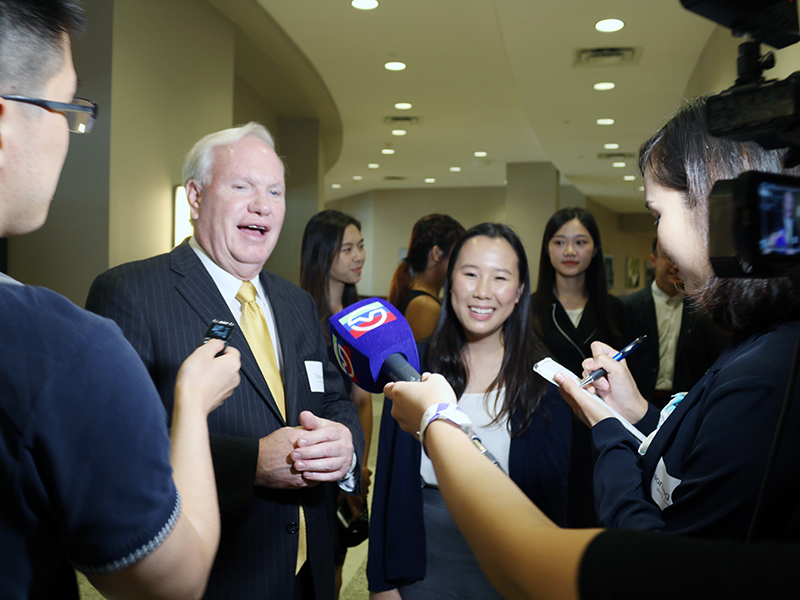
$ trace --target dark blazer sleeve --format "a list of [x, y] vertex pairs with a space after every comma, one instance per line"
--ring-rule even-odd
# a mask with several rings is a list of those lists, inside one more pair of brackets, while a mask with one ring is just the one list
[[651, 398], [656, 384], [659, 366], [659, 337], [654, 303], [651, 288], [647, 287], [621, 299], [626, 315], [626, 322], [625, 343], [643, 335], [648, 337], [637, 350], [626, 358], [626, 362], [641, 394], [647, 399]]
[[[167, 409], [168, 418], [171, 422], [174, 384], [177, 372], [182, 362], [200, 341], [198, 336], [195, 345], [188, 344], [183, 359], [176, 360], [165, 359], [170, 353], [155, 350], [164, 343], [152, 336], [151, 327], [170, 327], [169, 312], [166, 306], [155, 308], [167, 317], [164, 323], [155, 323], [152, 314], [152, 303], [147, 301], [146, 289], [150, 287], [151, 291], [160, 288], [153, 282], [152, 286], [141, 285], [136, 268], [132, 265], [124, 265], [99, 275], [93, 283], [87, 298], [86, 309], [115, 321], [141, 358], [157, 387]], [[223, 515], [243, 517], [249, 512], [258, 457], [258, 440], [226, 435], [211, 432], [210, 441], [220, 508]], [[148, 277], [155, 278], [157, 273], [165, 272], [156, 267]], [[161, 256], [151, 261], [158, 267]]]

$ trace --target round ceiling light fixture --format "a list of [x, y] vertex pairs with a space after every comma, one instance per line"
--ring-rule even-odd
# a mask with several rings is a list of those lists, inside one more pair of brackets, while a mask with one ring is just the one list
[[593, 85], [593, 89], [599, 91], [606, 91], [614, 89], [617, 86], [612, 82], [598, 82]]
[[621, 30], [624, 26], [624, 21], [614, 18], [610, 18], [599, 21], [595, 24], [595, 29], [600, 32], [615, 32]]
[[379, 4], [377, 0], [352, 0], [351, 5], [355, 8], [361, 10], [371, 10], [377, 7]]

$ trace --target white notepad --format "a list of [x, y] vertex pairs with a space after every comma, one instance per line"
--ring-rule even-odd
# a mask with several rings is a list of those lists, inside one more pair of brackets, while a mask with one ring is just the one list
[[[548, 357], [540, 361], [533, 366], [533, 370], [544, 378], [557, 386], [559, 385], [552, 379], [556, 373], [561, 372], [580, 385], [580, 378], [552, 359]], [[588, 397], [600, 403], [612, 413], [635, 438], [641, 442], [645, 442], [646, 436], [635, 427], [613, 408], [602, 400], [598, 395], [592, 394], [582, 387], [581, 391]]]

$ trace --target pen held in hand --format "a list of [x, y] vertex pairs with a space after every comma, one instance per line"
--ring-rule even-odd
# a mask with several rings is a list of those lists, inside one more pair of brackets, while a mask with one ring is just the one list
[[[618, 362], [623, 359], [640, 345], [647, 336], [645, 335], [637, 338], [616, 354], [613, 359]], [[605, 369], [601, 368], [591, 372], [586, 378], [581, 381], [580, 386], [584, 387], [592, 383], [601, 377], [605, 376], [607, 373]]]

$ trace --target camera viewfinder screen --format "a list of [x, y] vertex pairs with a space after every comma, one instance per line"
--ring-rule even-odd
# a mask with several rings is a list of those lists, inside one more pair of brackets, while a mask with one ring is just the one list
[[800, 188], [783, 185], [773, 182], [763, 181], [758, 184], [760, 228], [759, 248], [762, 255], [787, 255], [800, 254], [800, 197]]

